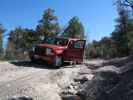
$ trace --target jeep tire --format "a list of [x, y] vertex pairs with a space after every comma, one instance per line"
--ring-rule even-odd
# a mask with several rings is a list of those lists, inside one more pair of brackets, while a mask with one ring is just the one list
[[33, 63], [36, 63], [38, 60], [33, 57], [30, 57], [30, 61]]
[[62, 56], [55, 56], [53, 64], [54, 67], [60, 67], [63, 63], [63, 61]]

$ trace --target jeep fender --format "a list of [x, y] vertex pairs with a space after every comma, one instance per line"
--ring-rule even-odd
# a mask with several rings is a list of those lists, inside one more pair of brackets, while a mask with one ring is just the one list
[[54, 50], [55, 54], [58, 55], [62, 55], [64, 51], [65, 50], [59, 49]]

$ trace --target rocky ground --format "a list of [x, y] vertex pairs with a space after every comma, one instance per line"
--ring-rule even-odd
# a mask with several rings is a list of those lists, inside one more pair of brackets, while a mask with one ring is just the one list
[[[10, 100], [14, 98], [23, 97], [32, 98], [35, 100], [62, 100], [61, 95], [65, 95], [72, 94], [70, 95], [76, 94], [79, 85], [79, 81], [83, 76], [79, 76], [79, 73], [82, 72], [86, 71], [87, 74], [90, 73], [90, 69], [89, 69], [84, 65], [73, 65], [69, 66], [69, 65], [62, 67], [59, 69], [52, 69], [52, 67], [47, 65], [41, 64], [36, 64], [28, 62], [21, 62], [15, 61], [17, 62], [0, 62], [0, 100]], [[90, 79], [94, 76], [91, 74], [86, 76], [88, 77], [86, 78]], [[78, 82], [74, 82], [74, 80], [76, 81]]]
[[53, 69], [50, 65], [38, 64], [31, 63], [27, 61], [19, 62], [18, 61], [12, 62], [0, 62], [0, 100], [132, 100], [133, 90], [132, 92], [133, 87], [132, 82], [133, 84], [132, 71], [132, 64], [133, 66], [132, 60], [129, 60], [129, 57], [120, 59], [109, 60], [107, 61], [101, 60], [95, 60], [85, 61], [85, 63], [81, 65], [66, 65], [58, 69]]

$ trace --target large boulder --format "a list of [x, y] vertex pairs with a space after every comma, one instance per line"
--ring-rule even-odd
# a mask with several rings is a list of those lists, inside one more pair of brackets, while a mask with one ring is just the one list
[[116, 85], [117, 85], [120, 80], [120, 78], [118, 74], [114, 72], [108, 71], [106, 72], [101, 72], [97, 73], [93, 79], [86, 82], [85, 82], [81, 88], [81, 91], [78, 92], [77, 95], [80, 96], [81, 100], [108, 100], [108, 91], [114, 87]]
[[[130, 60], [132, 59], [123, 58], [123, 60], [121, 59], [122, 60], [118, 63], [119, 65], [119, 67], [118, 68], [113, 65], [114, 66], [106, 66], [96, 69], [94, 72], [95, 75], [93, 79], [89, 81], [85, 82], [81, 88], [81, 91], [78, 92], [77, 95], [80, 96], [81, 100], [133, 100], [133, 68], [133, 61]], [[123, 65], [121, 66], [121, 61]], [[117, 63], [116, 61], [115, 65]], [[122, 62], [123, 61], [125, 62]]]

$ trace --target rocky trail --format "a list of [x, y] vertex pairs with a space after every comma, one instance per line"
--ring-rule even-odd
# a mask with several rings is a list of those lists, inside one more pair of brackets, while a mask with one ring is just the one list
[[45, 65], [32, 64], [29, 62], [17, 62], [13, 63], [5, 62], [0, 62], [0, 100], [10, 100], [11, 98], [15, 98], [24, 96], [33, 98], [35, 100], [61, 100], [61, 98], [60, 94], [65, 93], [67, 94], [71, 92], [71, 94], [77, 93], [75, 89], [72, 90], [68, 89], [69, 90], [65, 89], [68, 88], [71, 84], [75, 84], [73, 82], [74, 78], [76, 78], [78, 74], [81, 70], [84, 70], [85, 66], [81, 65], [77, 65], [61, 67], [60, 69], [55, 69], [49, 68]]
[[[106, 60], [94, 60], [86, 61], [84, 64], [80, 65], [66, 65], [58, 69], [52, 69], [52, 67], [47, 65], [41, 64], [34, 64], [27, 61], [19, 62], [18, 61], [14, 62], [0, 62], [0, 100], [132, 100], [133, 90], [132, 92], [133, 86], [132, 70], [132, 66], [133, 64], [131, 59], [130, 61], [128, 56], [127, 58], [123, 58], [116, 61], [116, 59], [112, 60], [104, 61]], [[125, 62], [122, 61], [124, 60]], [[122, 62], [123, 64], [120, 63]]]

